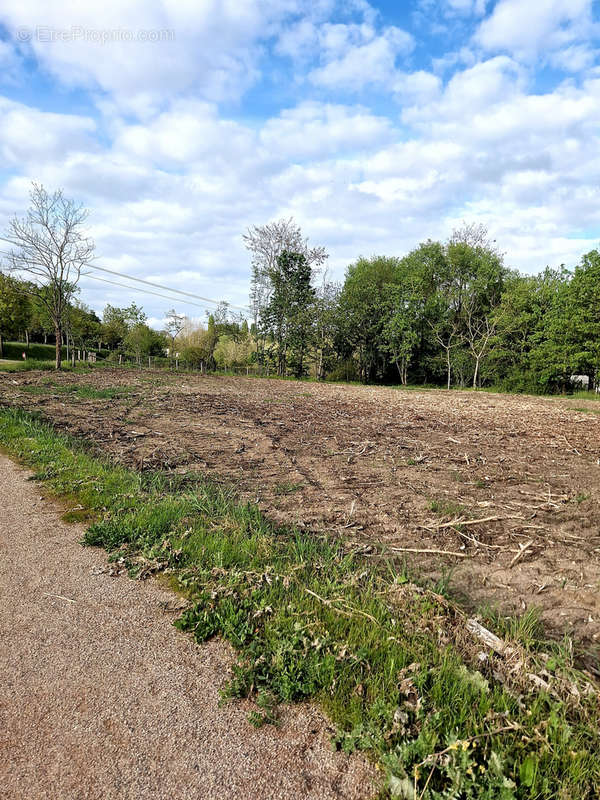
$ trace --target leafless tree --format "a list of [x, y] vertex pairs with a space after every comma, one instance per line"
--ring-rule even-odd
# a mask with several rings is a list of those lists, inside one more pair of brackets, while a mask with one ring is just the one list
[[460, 332], [458, 320], [455, 318], [450, 325], [445, 326], [443, 325], [437, 326], [429, 322], [435, 339], [445, 352], [446, 362], [447, 388], [449, 391], [451, 387], [451, 372], [452, 368], [451, 351], [462, 343], [463, 338]]
[[60, 370], [62, 359], [62, 339], [69, 302], [75, 292], [82, 268], [90, 264], [93, 258], [94, 242], [84, 235], [84, 227], [89, 211], [64, 196], [61, 189], [49, 194], [42, 185], [33, 182], [30, 194], [30, 206], [25, 217], [21, 218], [15, 216], [9, 223], [6, 234], [1, 238], [10, 248], [5, 252], [10, 272], [28, 275], [27, 291], [38, 299], [47, 310], [53, 323], [56, 337], [56, 368]]
[[496, 320], [494, 314], [495, 309], [480, 318], [478, 318], [470, 313], [467, 318], [467, 330], [466, 337], [470, 351], [474, 359], [474, 363], [473, 388], [476, 389], [480, 378], [480, 367], [482, 360], [487, 354], [490, 344], [491, 339], [495, 336], [496, 330]]
[[174, 309], [170, 309], [166, 315], [166, 320], [165, 331], [171, 340], [170, 358], [173, 359], [173, 355], [175, 348], [175, 341], [183, 329], [185, 328], [187, 320], [185, 314], [178, 314]]

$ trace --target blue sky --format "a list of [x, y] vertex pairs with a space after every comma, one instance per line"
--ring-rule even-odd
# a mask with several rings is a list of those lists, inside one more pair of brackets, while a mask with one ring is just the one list
[[[84, 202], [90, 208], [90, 231], [97, 243], [98, 265], [236, 304], [247, 302], [249, 262], [241, 237], [247, 226], [293, 215], [312, 242], [328, 247], [330, 278], [342, 280], [345, 267], [361, 254], [402, 255], [426, 238], [444, 239], [464, 221], [483, 223], [506, 254], [506, 263], [527, 272], [576, 261], [600, 240], [600, 114], [600, 5], [592, 0], [415, 0], [408, 2], [349, 0], [107, 0], [101, 3], [70, 0], [0, 0], [0, 224], [25, 209], [32, 179]], [[170, 305], [193, 316], [203, 314], [199, 308], [126, 291], [84, 277], [81, 297], [99, 312], [106, 303], [142, 302], [156, 325]]]

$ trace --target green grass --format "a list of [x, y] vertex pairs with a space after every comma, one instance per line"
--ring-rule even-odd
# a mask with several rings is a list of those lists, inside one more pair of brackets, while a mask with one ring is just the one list
[[90, 386], [55, 384], [51, 381], [46, 380], [38, 385], [24, 385], [19, 387], [19, 391], [36, 395], [48, 395], [53, 393], [74, 395], [82, 399], [119, 399], [127, 397], [131, 394], [132, 387], [123, 386], [98, 389], [94, 387]]
[[[21, 361], [23, 352], [27, 353], [27, 359], [31, 359], [39, 361], [54, 361], [56, 352], [55, 345], [32, 342], [28, 345], [23, 342], [15, 342], [9, 341], [3, 343], [3, 358], [9, 359], [13, 359]], [[105, 349], [99, 350], [95, 348], [89, 348], [98, 354], [100, 358], [105, 358], [110, 351]], [[67, 352], [66, 346], [62, 346], [62, 351], [63, 359], [66, 360]]]
[[274, 491], [276, 495], [284, 495], [291, 494], [303, 488], [304, 484], [303, 483], [283, 482], [275, 484]]
[[[54, 361], [56, 352], [55, 344], [30, 343], [29, 348], [25, 342], [3, 342], [3, 358], [13, 359], [21, 361], [23, 352], [27, 353], [27, 359], [42, 361]], [[66, 359], [67, 350], [65, 345], [62, 349], [63, 359]]]
[[465, 506], [454, 501], [443, 498], [441, 499], [433, 499], [429, 504], [428, 508], [434, 513], [444, 517], [455, 517], [465, 512], [466, 511]]
[[[530, 618], [512, 630], [532, 647], [524, 652], [528, 670], [546, 669], [553, 693], [534, 689], [489, 653], [481, 663], [476, 654], [483, 649], [465, 634], [463, 615], [442, 597], [414, 585], [390, 563], [387, 569], [374, 569], [356, 554], [346, 552], [339, 542], [271, 524], [254, 505], [240, 503], [233, 492], [194, 475], [140, 473], [118, 466], [24, 412], [0, 408], [0, 444], [35, 470], [35, 477], [55, 493], [85, 506], [91, 518], [84, 543], [105, 547], [114, 559], [123, 558], [134, 575], [165, 571], [176, 588], [187, 596], [190, 605], [176, 624], [202, 642], [218, 634], [233, 644], [239, 655], [225, 696], [255, 698], [252, 724], [276, 723], [278, 703], [311, 699], [319, 701], [338, 729], [334, 745], [347, 751], [365, 749], [380, 763], [385, 783], [382, 795], [422, 800], [485, 798], [531, 800], [599, 797], [600, 789], [600, 738], [597, 721], [597, 694], [585, 692], [586, 678], [573, 668], [567, 648], [554, 647], [550, 659], [538, 657], [537, 627]], [[563, 688], [565, 680], [579, 685], [578, 698]], [[493, 676], [504, 673], [503, 683]]]
[[54, 368], [54, 362], [34, 359], [18, 360], [0, 360], [0, 371], [5, 372], [19, 372], [37, 370], [46, 370]]

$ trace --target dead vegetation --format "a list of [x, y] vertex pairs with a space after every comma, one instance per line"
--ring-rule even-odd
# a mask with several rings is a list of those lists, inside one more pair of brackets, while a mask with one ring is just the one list
[[[452, 572], [452, 587], [470, 608], [485, 602], [514, 613], [538, 606], [548, 630], [575, 637], [593, 655], [600, 630], [600, 512], [600, 418], [572, 406], [572, 401], [466, 392], [403, 391], [387, 388], [312, 384], [237, 378], [222, 378], [104, 369], [85, 374], [52, 376], [34, 373], [0, 378], [1, 402], [37, 411], [71, 433], [85, 437], [126, 465], [142, 469], [200, 470], [227, 483], [234, 483], [245, 498], [256, 502], [272, 519], [343, 536], [350, 547], [376, 556], [383, 548], [433, 578]], [[76, 383], [96, 392], [64, 392], [64, 386]], [[119, 388], [111, 397], [94, 395]]]

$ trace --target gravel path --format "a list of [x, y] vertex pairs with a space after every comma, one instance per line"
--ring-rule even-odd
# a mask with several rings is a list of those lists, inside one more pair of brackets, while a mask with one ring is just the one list
[[113, 798], [226, 799], [309, 798], [368, 798], [372, 793], [373, 769], [360, 758], [332, 752], [326, 723], [315, 708], [303, 706], [284, 711], [281, 728], [254, 729], [247, 721], [248, 705], [241, 703], [219, 706], [218, 691], [226, 679], [232, 652], [218, 640], [199, 647], [171, 626], [172, 613], [165, 609], [175, 597], [152, 580], [142, 583], [107, 575], [105, 553], [78, 545], [83, 527], [62, 522], [58, 506], [40, 496], [40, 489], [26, 479], [29, 474], [0, 454], [0, 797], [4, 799], [107, 800]]

